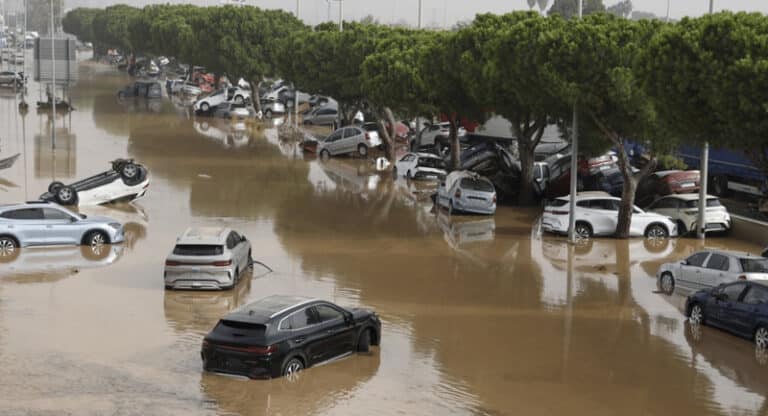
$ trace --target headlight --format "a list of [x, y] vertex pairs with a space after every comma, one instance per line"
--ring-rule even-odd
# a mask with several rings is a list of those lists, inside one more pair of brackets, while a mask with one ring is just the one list
[[113, 223], [109, 223], [108, 225], [112, 228], [116, 230], [118, 230], [123, 226], [119, 223], [115, 223], [117, 222]]

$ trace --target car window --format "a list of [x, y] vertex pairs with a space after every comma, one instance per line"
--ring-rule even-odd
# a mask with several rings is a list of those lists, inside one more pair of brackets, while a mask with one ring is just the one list
[[730, 265], [728, 257], [726, 256], [715, 253], [713, 253], [710, 257], [707, 263], [706, 268], [716, 270], [728, 270]]
[[743, 299], [743, 303], [754, 305], [761, 304], [768, 304], [768, 288], [758, 285], [752, 284]]
[[230, 232], [227, 238], [227, 248], [229, 249], [233, 249], [236, 245], [235, 233], [234, 232]]
[[43, 211], [44, 218], [47, 220], [69, 220], [73, 218], [70, 215], [60, 210], [56, 209], [49, 208], [45, 208]]
[[740, 261], [743, 271], [747, 273], [768, 273], [768, 259], [760, 258], [741, 258]]
[[336, 320], [343, 319], [343, 314], [338, 310], [330, 306], [326, 305], [319, 305], [315, 307], [317, 314], [320, 323]]
[[333, 142], [338, 140], [342, 137], [342, 133], [344, 133], [340, 130], [337, 130], [337, 131], [330, 135], [326, 140], [328, 142]]
[[346, 138], [351, 138], [361, 133], [355, 128], [346, 128], [345, 127], [343, 136], [346, 140]]
[[414, 155], [410, 154], [406, 154], [401, 160], [401, 162], [409, 162], [413, 160], [414, 159]]
[[435, 158], [427, 158], [421, 157], [423, 158], [419, 158], [418, 165], [422, 167], [435, 168], [436, 168], [440, 169], [444, 167], [444, 165], [441, 159]]
[[677, 208], [677, 204], [675, 199], [671, 198], [664, 198], [659, 200], [652, 204], [649, 208], [650, 210], [657, 209], [664, 209]]
[[687, 259], [687, 264], [691, 266], [700, 267], [702, 266], [705, 260], [709, 254], [708, 252], [702, 252], [694, 254]]
[[305, 308], [293, 313], [283, 320], [280, 324], [279, 329], [284, 330], [290, 329], [294, 330], [301, 329], [305, 328], [315, 323], [316, 319], [312, 308]]
[[40, 220], [44, 218], [42, 209], [38, 208], [27, 208], [23, 209], [19, 209], [6, 212], [1, 215], [4, 218], [20, 220]]
[[723, 287], [721, 292], [725, 300], [734, 301], [738, 301], [739, 297], [746, 287], [746, 283], [742, 283], [740, 282]]
[[494, 188], [492, 184], [488, 181], [481, 178], [462, 178], [461, 183], [461, 188], [464, 189], [477, 191], [488, 192], [494, 192]]
[[207, 245], [185, 244], [179, 244], [174, 247], [173, 254], [177, 255], [194, 256], [214, 256], [223, 254], [223, 246], [219, 245]]

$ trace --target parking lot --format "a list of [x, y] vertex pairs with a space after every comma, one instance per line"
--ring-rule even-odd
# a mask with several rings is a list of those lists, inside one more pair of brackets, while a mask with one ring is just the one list
[[[376, 173], [370, 159], [305, 160], [297, 144], [278, 140], [279, 119], [234, 136], [201, 129], [187, 110], [165, 97], [151, 106], [139, 100], [117, 101], [114, 92], [128, 82], [127, 75], [94, 63], [82, 63], [80, 84], [72, 92], [73, 112], [56, 119], [58, 141], [54, 149], [49, 136], [49, 114], [32, 111], [22, 118], [14, 94], [0, 91], [0, 149], [3, 155], [22, 153], [15, 166], [0, 172], [0, 204], [35, 199], [55, 180], [71, 181], [106, 169], [110, 160], [127, 156], [143, 163], [151, 172], [149, 193], [134, 204], [82, 209], [89, 215], [109, 215], [126, 224], [126, 242], [95, 253], [88, 247], [22, 249], [18, 256], [0, 264], [0, 408], [3, 414], [194, 414], [289, 415], [293, 414], [524, 415], [580, 414], [587, 415], [753, 415], [768, 415], [766, 361], [749, 342], [708, 327], [691, 329], [682, 313], [685, 294], [657, 294], [655, 275], [660, 264], [681, 259], [704, 246], [759, 253], [762, 247], [719, 236], [703, 243], [687, 237], [660, 241], [597, 239], [571, 248], [562, 238], [540, 235], [537, 220], [541, 210], [501, 206], [493, 217], [451, 216], [435, 211], [430, 197], [435, 187]], [[302, 372], [298, 380], [251, 381], [202, 372], [200, 356], [201, 340], [222, 315], [245, 303], [277, 292], [323, 298], [341, 305], [374, 307], [383, 321], [381, 348]], [[217, 292], [164, 291], [163, 260], [187, 226], [229, 226], [242, 232], [253, 244], [253, 257], [275, 271], [255, 266], [233, 290]], [[36, 98], [38, 85], [32, 83], [29, 95]]]

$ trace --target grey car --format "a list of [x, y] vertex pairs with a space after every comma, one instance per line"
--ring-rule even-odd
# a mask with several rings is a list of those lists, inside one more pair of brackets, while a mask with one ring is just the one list
[[121, 223], [109, 217], [91, 217], [73, 212], [54, 203], [44, 202], [30, 202], [22, 204], [0, 206], [0, 251], [6, 255], [11, 254], [19, 247], [58, 245], [97, 245], [119, 243], [124, 240], [123, 227]]
[[0, 71], [0, 85], [12, 87], [16, 84], [16, 86], [22, 86], [24, 81], [23, 78], [23, 74], [11, 71]]
[[318, 107], [314, 109], [308, 114], [304, 116], [303, 121], [304, 125], [330, 125], [334, 123], [338, 118], [338, 109], [334, 107], [330, 106], [324, 106], [322, 107]]
[[210, 227], [188, 228], [183, 235], [179, 237], [173, 251], [167, 258], [165, 263], [164, 278], [166, 289], [183, 289], [214, 290], [231, 289], [239, 280], [243, 272], [249, 268], [251, 263], [251, 243], [243, 236], [230, 228]]
[[360, 127], [352, 126], [339, 128], [323, 140], [318, 142], [316, 152], [324, 159], [333, 156], [344, 154], [357, 153], [363, 157], [367, 157], [369, 148], [372, 146], [370, 134]]

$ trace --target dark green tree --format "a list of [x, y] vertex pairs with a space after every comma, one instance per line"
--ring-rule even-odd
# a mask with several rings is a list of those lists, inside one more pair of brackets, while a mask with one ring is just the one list
[[[570, 19], [572, 17], [578, 16], [578, 0], [555, 0], [548, 12], [549, 16], [558, 15], [566, 19]], [[583, 5], [583, 15], [587, 15], [595, 13], [603, 12], [606, 10], [602, 0], [584, 0]]]

